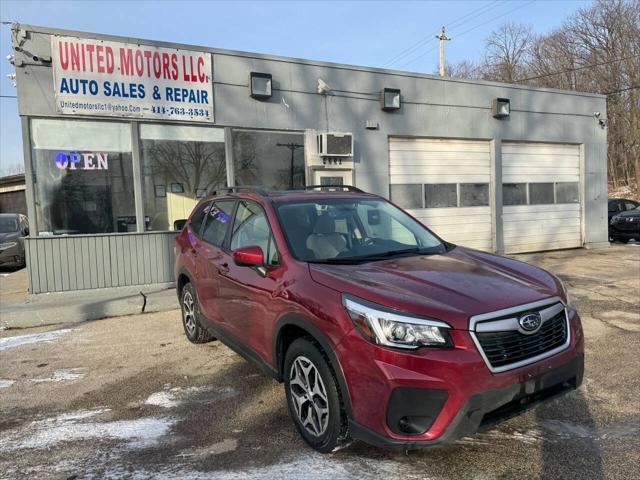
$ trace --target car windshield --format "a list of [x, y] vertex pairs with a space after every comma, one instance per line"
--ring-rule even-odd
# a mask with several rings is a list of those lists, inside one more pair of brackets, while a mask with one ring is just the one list
[[378, 199], [359, 199], [332, 199], [283, 203], [277, 207], [278, 217], [292, 253], [298, 260], [317, 263], [355, 263], [379, 260], [402, 256], [444, 253], [448, 248], [428, 230], [401, 210], [386, 201]]
[[0, 217], [0, 233], [10, 233], [18, 231], [18, 226], [16, 218], [12, 217]]

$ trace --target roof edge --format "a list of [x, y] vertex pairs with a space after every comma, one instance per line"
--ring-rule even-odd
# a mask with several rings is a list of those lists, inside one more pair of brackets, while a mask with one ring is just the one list
[[39, 26], [16, 22], [12, 24], [12, 29], [19, 28], [36, 33], [73, 36], [103, 40], [117, 41], [169, 48], [179, 48], [207, 52], [212, 54], [233, 56], [322, 67], [406, 77], [476, 85], [493, 86], [516, 90], [523, 90], [606, 99], [606, 95], [588, 92], [539, 87], [534, 87], [518, 84], [481, 80], [477, 80], [448, 77], [441, 77], [437, 75], [423, 73], [364, 66], [325, 61], [304, 59], [302, 58], [218, 48], [206, 47], [201, 45], [187, 44], [125, 36]]

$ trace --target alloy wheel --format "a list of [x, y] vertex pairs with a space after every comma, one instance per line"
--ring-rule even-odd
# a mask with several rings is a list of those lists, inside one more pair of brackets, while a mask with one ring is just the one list
[[189, 335], [194, 335], [196, 327], [195, 308], [195, 303], [191, 292], [187, 291], [183, 297], [183, 313], [184, 323]]
[[329, 417], [329, 411], [327, 394], [326, 389], [319, 372], [315, 365], [306, 356], [298, 356], [291, 366], [289, 383], [291, 397], [295, 412], [302, 426], [311, 434], [317, 437], [321, 436], [327, 429]]

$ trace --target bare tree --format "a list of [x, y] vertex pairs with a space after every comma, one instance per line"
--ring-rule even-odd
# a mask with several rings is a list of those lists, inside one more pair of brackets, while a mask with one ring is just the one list
[[565, 21], [560, 28], [546, 34], [535, 36], [529, 26], [511, 23], [505, 24], [489, 35], [485, 44], [485, 56], [476, 69], [468, 70], [461, 68], [454, 72], [467, 78], [476, 78], [478, 70], [484, 79], [606, 94], [607, 98], [608, 144], [608, 176], [614, 186], [635, 184], [640, 194], [640, 0], [595, 0], [591, 6], [579, 10]]
[[528, 61], [534, 38], [531, 26], [515, 23], [506, 23], [488, 36], [485, 43], [486, 47], [485, 57], [483, 67], [485, 79], [513, 82], [520, 78], [527, 69]]
[[[479, 65], [469, 60], [467, 60], [454, 64], [445, 64], [445, 76], [455, 78], [478, 79], [482, 78], [482, 72]], [[433, 74], [438, 74], [437, 69]]]

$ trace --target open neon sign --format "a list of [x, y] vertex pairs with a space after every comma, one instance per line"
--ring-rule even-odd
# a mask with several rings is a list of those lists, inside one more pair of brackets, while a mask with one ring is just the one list
[[86, 152], [68, 151], [70, 152], [61, 151], [56, 153], [54, 158], [56, 167], [61, 170], [108, 170], [108, 153], [100, 152]]

